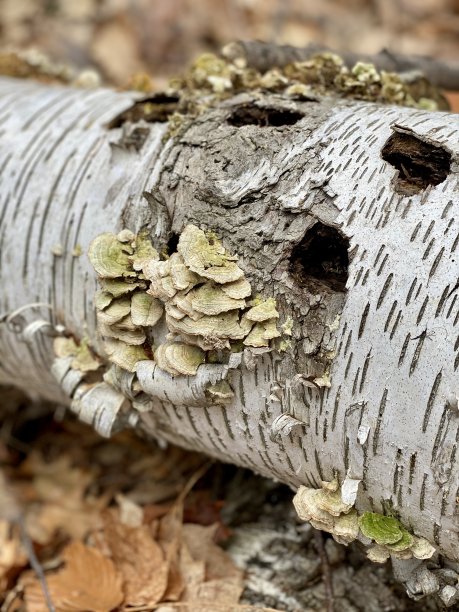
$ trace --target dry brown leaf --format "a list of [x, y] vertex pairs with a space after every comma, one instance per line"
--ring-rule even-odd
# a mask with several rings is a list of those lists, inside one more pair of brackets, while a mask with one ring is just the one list
[[90, 483], [96, 478], [94, 474], [80, 468], [72, 466], [72, 460], [70, 456], [62, 455], [52, 462], [45, 462], [40, 454], [32, 451], [20, 468], [21, 475], [32, 477], [32, 482], [19, 481], [15, 487], [19, 500], [34, 502], [25, 509], [25, 517], [27, 529], [30, 536], [34, 541], [44, 545], [50, 543], [58, 530], [76, 540], [83, 539], [90, 530], [97, 528], [100, 524], [100, 511], [106, 504], [108, 499], [101, 495], [98, 499], [85, 500], [85, 491]]
[[182, 542], [180, 549], [180, 560], [179, 562], [180, 574], [182, 578], [184, 589], [181, 599], [184, 601], [188, 601], [192, 599], [196, 599], [195, 595], [201, 584], [205, 581], [206, 573], [205, 561], [193, 559], [185, 542]]
[[57, 532], [61, 532], [73, 539], [84, 539], [89, 532], [99, 527], [101, 523], [100, 514], [100, 507], [96, 504], [83, 504], [76, 509], [65, 507], [56, 503], [30, 507], [26, 511], [26, 523], [27, 531], [32, 540], [43, 545], [50, 543], [53, 539]]
[[84, 496], [84, 492], [93, 477], [91, 473], [78, 467], [72, 467], [72, 459], [70, 455], [61, 455], [52, 462], [45, 462], [40, 453], [32, 451], [25, 461], [21, 464], [20, 471], [21, 475], [30, 475], [33, 479], [33, 490], [35, 495], [39, 500], [49, 502], [58, 501], [62, 501], [64, 496], [67, 503], [78, 503]]
[[185, 582], [177, 562], [175, 561], [170, 562], [168, 580], [167, 588], [164, 594], [162, 599], [165, 601], [173, 601], [171, 602], [179, 601], [182, 597], [185, 587]]
[[236, 604], [238, 603], [244, 589], [244, 585], [242, 575], [238, 578], [223, 578], [207, 581], [197, 586], [190, 601], [217, 602], [221, 604]]
[[231, 578], [238, 579], [242, 579], [243, 573], [234, 563], [229, 555], [220, 547], [214, 541], [214, 536], [219, 526], [216, 524], [208, 526], [204, 526], [193, 524], [184, 524], [182, 532], [182, 537], [188, 548], [193, 559], [206, 561], [206, 579], [210, 580], [222, 578], [226, 579]]
[[132, 528], [123, 524], [115, 511], [107, 511], [104, 515], [104, 533], [106, 542], [110, 549], [114, 563], [123, 577], [126, 596], [125, 604], [134, 606], [153, 605], [161, 601], [168, 585], [169, 563], [165, 558], [162, 550], [158, 543], [152, 537], [150, 528], [147, 524]]
[[114, 496], [119, 508], [120, 522], [129, 527], [138, 527], [142, 525], [144, 516], [144, 513], [142, 508], [128, 497], [120, 493]]
[[6, 520], [0, 520], [0, 592], [5, 590], [7, 586], [6, 574], [14, 567], [19, 568], [24, 566], [28, 563], [28, 559], [22, 546], [19, 535], [18, 530], [13, 528]]
[[[77, 541], [73, 541], [64, 549], [63, 556], [65, 567], [55, 574], [47, 577], [48, 586], [51, 598], [58, 612], [109, 612], [120, 605], [124, 599], [122, 588], [122, 579], [113, 562], [96, 549], [88, 547]], [[34, 580], [25, 586], [25, 599], [28, 612], [47, 612], [48, 608], [45, 603], [41, 586], [38, 581]]]

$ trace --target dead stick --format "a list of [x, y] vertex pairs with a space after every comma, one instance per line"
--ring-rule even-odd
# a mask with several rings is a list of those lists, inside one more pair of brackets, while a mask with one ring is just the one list
[[329, 562], [327, 553], [324, 544], [323, 535], [321, 531], [313, 528], [315, 545], [320, 557], [322, 566], [322, 573], [327, 602], [327, 612], [334, 612], [334, 598], [331, 568]]
[[2, 471], [0, 471], [0, 518], [18, 526], [22, 545], [26, 552], [30, 565], [37, 576], [44, 596], [45, 602], [49, 612], [55, 612], [56, 610], [51, 598], [45, 574], [42, 566], [36, 555], [31, 538], [28, 534], [23, 515], [12, 491], [8, 485], [5, 477]]
[[[459, 90], [459, 63], [440, 60], [420, 55], [404, 55], [384, 49], [377, 54], [372, 55], [349, 52], [337, 52], [349, 68], [359, 61], [371, 63], [379, 70], [400, 73], [414, 71], [421, 71], [434, 86], [449, 90]], [[319, 44], [313, 43], [301, 48], [288, 45], [280, 45], [259, 41], [238, 41], [226, 45], [222, 51], [223, 56], [233, 61], [238, 60], [244, 60], [247, 66], [252, 67], [261, 72], [265, 72], [273, 67], [282, 67], [294, 61], [304, 61], [310, 59], [316, 53], [334, 51], [329, 48]]]

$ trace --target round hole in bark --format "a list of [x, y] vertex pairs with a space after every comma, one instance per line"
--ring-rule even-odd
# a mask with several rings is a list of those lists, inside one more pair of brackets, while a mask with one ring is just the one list
[[451, 154], [442, 147], [425, 142], [413, 134], [395, 130], [389, 138], [381, 151], [382, 158], [394, 167], [398, 172], [395, 184], [396, 191], [405, 195], [410, 195], [421, 192], [429, 185], [437, 185], [444, 181], [450, 172], [451, 160]]
[[318, 282], [323, 284], [335, 291], [345, 291], [348, 274], [349, 258], [348, 254], [349, 240], [335, 228], [326, 225], [319, 222], [308, 230], [299, 244], [295, 246], [290, 257], [290, 272], [299, 285], [306, 287]]
[[303, 118], [303, 114], [295, 110], [270, 107], [264, 107], [264, 108], [249, 104], [245, 104], [240, 106], [234, 110], [228, 118], [228, 123], [236, 127], [241, 127], [247, 125], [255, 125], [261, 127], [278, 127], [286, 125], [292, 125]]

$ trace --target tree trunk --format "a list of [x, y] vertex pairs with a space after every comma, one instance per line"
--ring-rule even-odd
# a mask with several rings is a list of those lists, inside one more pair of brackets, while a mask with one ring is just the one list
[[[253, 295], [276, 298], [280, 326], [291, 340], [280, 350], [263, 351], [247, 348], [224, 364], [203, 364], [195, 376], [164, 377], [151, 359], [137, 363], [137, 374], [144, 400], [141, 406], [127, 390], [129, 423], [143, 432], [251, 469], [291, 485], [321, 488], [321, 481], [338, 480], [359, 514], [368, 511], [396, 516], [409, 531], [430, 541], [447, 560], [459, 561], [458, 474], [458, 380], [459, 352], [457, 139], [459, 119], [454, 115], [325, 98], [299, 101], [276, 95], [242, 94], [184, 122], [178, 136], [170, 137], [168, 123], [122, 122], [119, 114], [133, 106], [133, 94], [101, 90], [89, 92], [5, 79], [0, 80], [1, 177], [0, 262], [2, 289], [0, 296], [0, 380], [52, 401], [71, 403], [50, 371], [54, 361], [53, 339], [44, 320], [80, 340], [87, 336], [98, 355], [105, 355], [97, 330], [94, 300], [98, 279], [86, 255], [90, 243], [99, 233], [148, 229], [156, 249], [174, 251], [178, 237], [188, 224], [215, 231], [250, 281]], [[204, 384], [224, 376], [230, 383], [235, 395], [228, 405], [210, 402]], [[97, 414], [83, 415], [107, 435], [118, 415], [110, 415], [104, 400], [94, 404]], [[163, 324], [157, 335], [168, 333]]]

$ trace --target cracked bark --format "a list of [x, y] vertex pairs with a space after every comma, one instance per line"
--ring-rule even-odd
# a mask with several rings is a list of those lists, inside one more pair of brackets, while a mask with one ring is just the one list
[[[137, 425], [144, 432], [252, 469], [293, 486], [320, 486], [320, 480], [362, 479], [356, 503], [357, 511], [394, 512], [409, 530], [430, 540], [446, 558], [459, 561], [457, 497], [459, 493], [457, 452], [459, 338], [457, 184], [457, 139], [459, 120], [453, 115], [331, 99], [298, 101], [261, 93], [240, 95], [188, 122], [178, 138], [167, 139], [167, 123], [127, 124], [109, 129], [108, 124], [134, 103], [132, 94], [100, 90], [88, 92], [4, 79], [0, 81], [0, 143], [2, 188], [0, 210], [0, 317], [32, 303], [50, 304], [27, 308], [20, 316], [21, 327], [37, 319], [49, 320], [80, 339], [87, 334], [96, 349], [102, 350], [96, 332], [94, 297], [97, 279], [85, 255], [91, 240], [102, 232], [149, 229], [156, 249], [160, 250], [189, 223], [216, 231], [238, 259], [255, 292], [276, 298], [282, 321], [293, 317], [292, 344], [286, 352], [261, 355], [230, 373], [236, 399], [227, 407], [180, 405], [155, 396]], [[4, 320], [0, 327], [0, 380], [53, 401], [69, 403], [49, 371], [53, 361], [52, 338], [41, 331], [25, 337]], [[396, 133], [410, 134], [425, 146], [408, 166], [398, 148], [386, 162], [381, 151]], [[274, 420], [284, 413], [295, 418], [299, 427], [279, 429], [270, 437]], [[426, 161], [436, 146], [445, 154], [433, 169]], [[329, 376], [330, 387], [318, 388], [310, 380]], [[445, 180], [435, 182], [439, 169]]]

